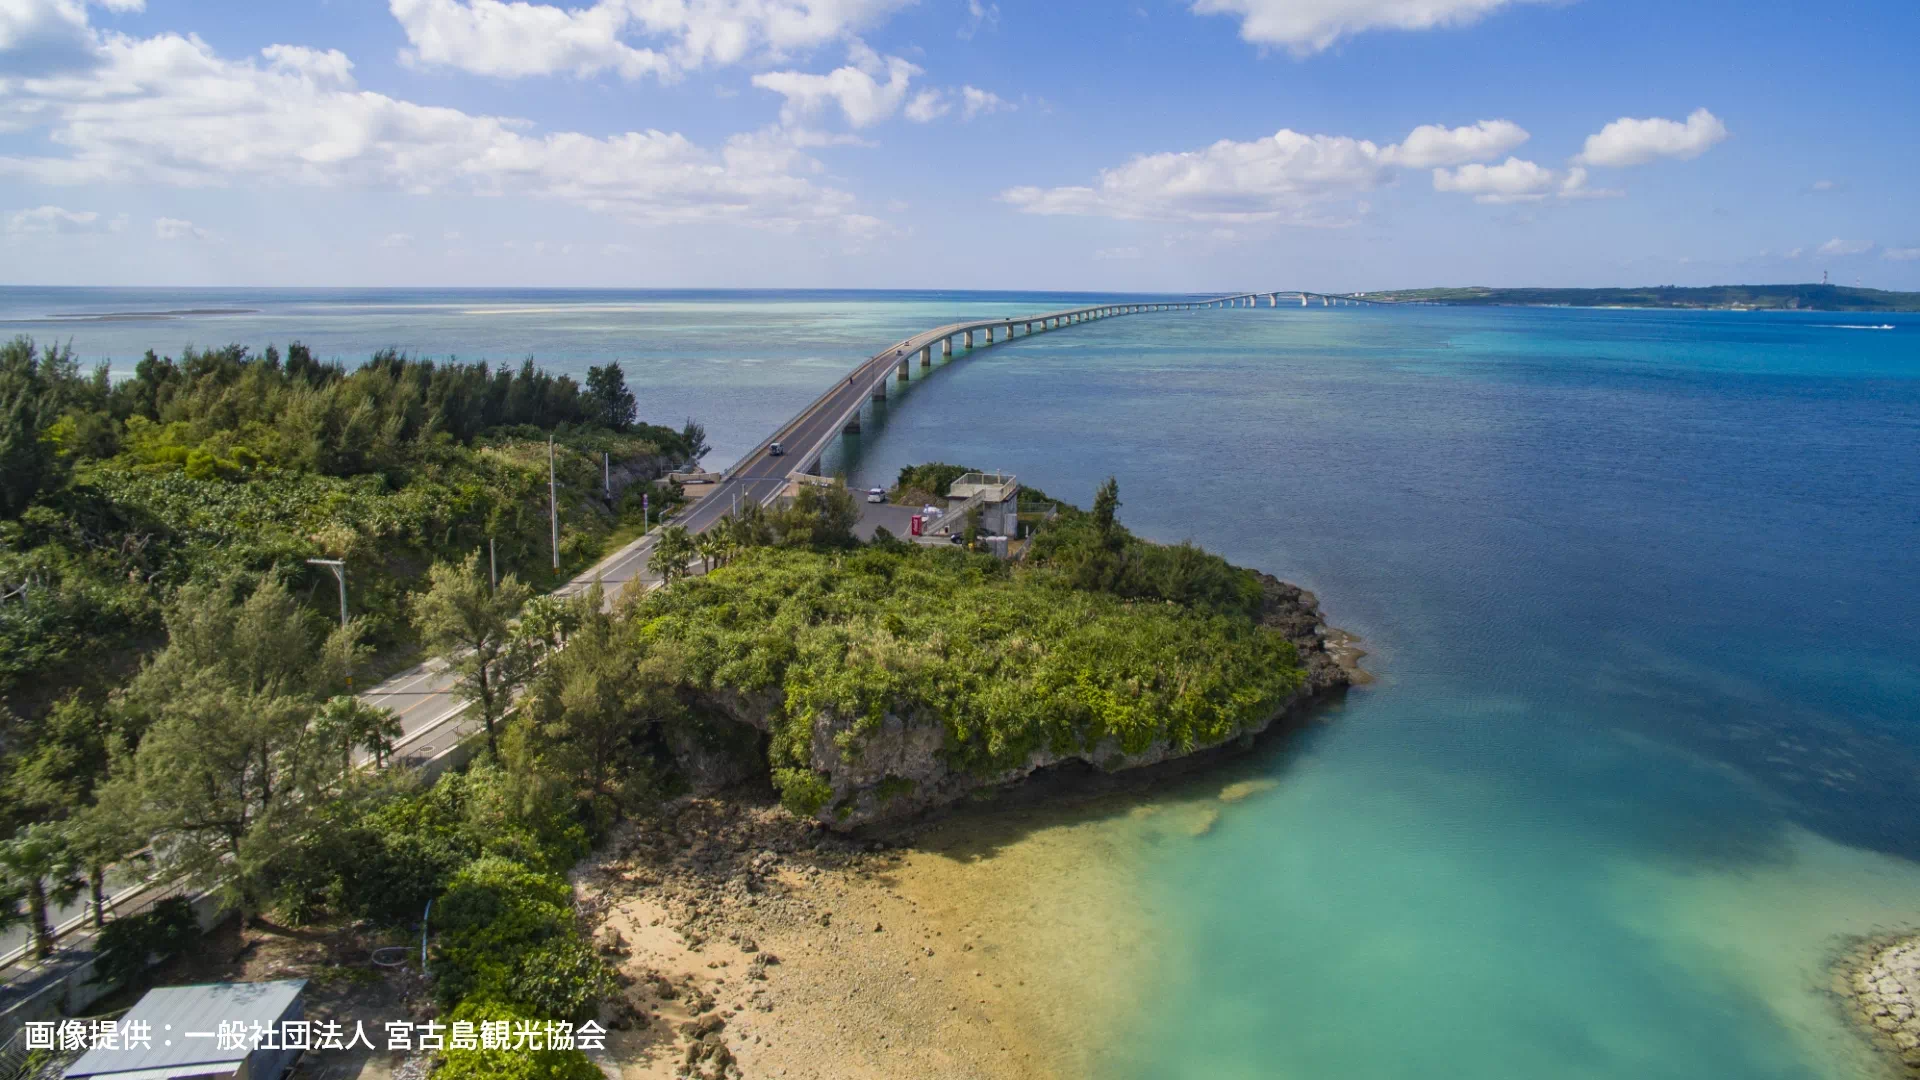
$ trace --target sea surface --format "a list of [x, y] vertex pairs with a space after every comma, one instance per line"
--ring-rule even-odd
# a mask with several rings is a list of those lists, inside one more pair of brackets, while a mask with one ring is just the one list
[[[902, 464], [938, 460], [1016, 472], [1024, 483], [1082, 503], [1108, 474], [1119, 478], [1125, 523], [1156, 540], [1187, 539], [1316, 590], [1333, 622], [1365, 638], [1377, 679], [1303, 731], [1270, 740], [1217, 774], [1177, 782], [1114, 814], [1101, 843], [1130, 843], [1125, 884], [1110, 872], [1047, 883], [1056, 903], [1127, 910], [1137, 994], [1086, 1017], [1092, 1074], [1121, 1080], [1227, 1078], [1836, 1078], [1880, 1075], [1832, 995], [1829, 964], [1856, 936], [1920, 927], [1920, 316], [1834, 314], [1283, 306], [1125, 316], [978, 350], [937, 367], [882, 406], [832, 463], [858, 485], [887, 483]], [[379, 348], [516, 363], [528, 355], [563, 371], [620, 359], [649, 420], [701, 419], [724, 466], [855, 363], [911, 332], [959, 317], [1042, 311], [1096, 296], [951, 293], [325, 292], [0, 289], [0, 320], [126, 372], [143, 351], [298, 341], [352, 364]], [[210, 308], [248, 313], [54, 321], [46, 316]], [[1146, 829], [1159, 804], [1180, 815], [1207, 806], [1200, 828]]]

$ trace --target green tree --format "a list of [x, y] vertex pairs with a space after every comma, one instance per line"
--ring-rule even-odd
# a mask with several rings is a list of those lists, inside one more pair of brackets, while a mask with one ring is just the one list
[[127, 807], [102, 808], [95, 803], [97, 791], [107, 777], [112, 756], [124, 743], [111, 712], [75, 694], [56, 704], [33, 730], [31, 745], [18, 757], [0, 789], [17, 819], [61, 822], [80, 867], [86, 872], [95, 924], [103, 922], [104, 876], [108, 866], [146, 843], [134, 813]]
[[95, 784], [105, 776], [109, 762], [109, 745], [113, 738], [112, 725], [104, 710], [76, 693], [61, 700], [26, 732], [25, 747], [16, 753], [0, 787], [14, 824], [65, 817], [90, 802]]
[[704, 571], [710, 572], [718, 566], [723, 564], [727, 553], [728, 541], [719, 529], [710, 529], [696, 536], [693, 541], [695, 552], [701, 560]]
[[623, 810], [621, 780], [633, 772], [640, 758], [648, 727], [680, 711], [675, 691], [682, 681], [678, 650], [670, 645], [642, 651], [622, 635], [622, 623], [603, 610], [597, 585], [582, 609], [585, 614], [567, 649], [555, 655], [529, 689], [525, 707], [536, 754], [543, 765], [568, 777], [587, 797]]
[[686, 458], [686, 463], [690, 465], [696, 464], [712, 449], [706, 440], [706, 428], [689, 417], [679, 434], [678, 440]]
[[580, 624], [581, 604], [579, 600], [549, 595], [533, 597], [522, 607], [517, 629], [522, 639], [546, 656], [564, 645], [572, 632]]
[[27, 909], [25, 919], [30, 927], [32, 956], [43, 959], [53, 954], [54, 938], [48, 915], [49, 903], [65, 903], [78, 894], [81, 882], [76, 873], [76, 860], [61, 827], [52, 823], [37, 823], [26, 827], [0, 843], [0, 890], [25, 898]]
[[530, 597], [530, 589], [510, 574], [502, 579], [497, 589], [491, 588], [476, 553], [463, 563], [437, 563], [429, 572], [430, 588], [414, 600], [414, 623], [428, 647], [446, 659], [458, 673], [457, 693], [480, 710], [491, 754], [498, 755], [497, 727], [512, 702], [513, 691], [525, 681], [529, 666], [526, 651], [516, 639], [512, 620]]
[[616, 361], [603, 366], [590, 367], [582, 396], [593, 422], [614, 431], [624, 432], [634, 424], [638, 411], [635, 396], [628, 388], [621, 365]]
[[1110, 542], [1116, 537], [1117, 511], [1122, 504], [1119, 497], [1119, 491], [1116, 477], [1111, 476], [1099, 487], [1094, 500], [1092, 513], [1095, 526], [1101, 537]]
[[326, 621], [299, 604], [277, 580], [267, 576], [242, 598], [232, 582], [183, 586], [167, 615], [168, 643], [127, 688], [128, 707], [145, 718], [145, 732], [130, 759], [118, 763], [99, 794], [102, 806], [137, 808], [141, 824], [156, 840], [167, 872], [226, 890], [248, 917], [260, 910], [264, 880], [289, 846], [299, 842], [306, 817], [339, 780], [338, 750], [327, 744], [325, 726], [318, 722], [324, 700], [341, 690], [358, 654], [358, 624], [326, 629]]
[[383, 767], [403, 733], [401, 722], [392, 710], [370, 705], [353, 695], [343, 694], [328, 699], [318, 710], [315, 720], [318, 744], [339, 754], [341, 776], [353, 769], [352, 753], [363, 750], [372, 757], [376, 765]]
[[149, 841], [138, 806], [126, 805], [124, 794], [132, 789], [102, 784], [102, 795], [110, 796], [81, 809], [66, 820], [65, 827], [71, 848], [86, 878], [92, 923], [97, 928], [105, 926], [105, 874], [107, 869], [141, 849]]
[[62, 408], [60, 380], [74, 366], [70, 352], [55, 347], [43, 356], [30, 338], [18, 337], [0, 347], [0, 517], [15, 518], [43, 491], [57, 485], [63, 474], [63, 465], [49, 431], [59, 419]]
[[648, 563], [648, 569], [668, 585], [688, 574], [688, 565], [697, 554], [693, 538], [683, 526], [674, 525], [665, 527], [657, 538]]
[[836, 479], [830, 487], [801, 484], [791, 505], [778, 515], [777, 528], [783, 544], [816, 547], [850, 547], [857, 543], [853, 530], [859, 521], [859, 506], [843, 481]]

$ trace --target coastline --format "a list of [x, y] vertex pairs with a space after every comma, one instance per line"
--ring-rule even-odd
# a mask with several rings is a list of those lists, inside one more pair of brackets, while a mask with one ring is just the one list
[[604, 955], [619, 968], [625, 1004], [608, 1009], [609, 1047], [602, 1061], [624, 1080], [785, 1076], [791, 1080], [1072, 1080], [1097, 1074], [1102, 1055], [1144, 1011], [1162, 960], [1150, 902], [1136, 890], [1143, 863], [1175, 844], [1201, 842], [1233, 807], [1277, 786], [1271, 779], [1224, 779], [1202, 796], [1155, 791], [1153, 781], [1121, 789], [1051, 791], [1009, 806], [967, 807], [886, 841], [851, 841], [785, 815], [774, 803], [684, 796], [627, 829], [606, 852], [576, 872], [577, 889]]
[[1277, 786], [1273, 779], [1224, 772], [1216, 785], [1203, 777], [1258, 740], [1286, 737], [1312, 721], [1322, 703], [1348, 686], [1370, 682], [1356, 637], [1325, 625], [1313, 594], [1262, 575], [1314, 686], [1260, 730], [1226, 744], [1112, 773], [1070, 763], [972, 793], [961, 803], [847, 834], [790, 815], [759, 787], [681, 796], [629, 825], [573, 873], [579, 905], [603, 954], [618, 970], [621, 990], [604, 1016], [612, 1032], [603, 1062], [624, 1079], [786, 1077], [795, 1080], [1037, 1080], [1094, 1076], [1101, 1055], [1143, 1011], [1160, 958], [1150, 903], [1138, 890], [1143, 862], [1172, 844], [1199, 842], [1237, 805]]
[[1835, 989], [1855, 1025], [1890, 1062], [1894, 1075], [1920, 1076], [1920, 935], [1908, 933], [1864, 939], [1848, 951], [1836, 966]]

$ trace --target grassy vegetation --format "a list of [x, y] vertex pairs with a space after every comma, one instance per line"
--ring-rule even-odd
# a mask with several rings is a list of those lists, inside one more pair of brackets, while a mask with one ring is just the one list
[[1432, 288], [1368, 293], [1369, 299], [1471, 306], [1497, 305], [1672, 308], [1747, 308], [1767, 310], [1806, 310], [1872, 312], [1920, 311], [1920, 293], [1905, 293], [1826, 284], [1793, 284], [1696, 287], [1654, 286], [1626, 288], [1575, 289], [1551, 288]]

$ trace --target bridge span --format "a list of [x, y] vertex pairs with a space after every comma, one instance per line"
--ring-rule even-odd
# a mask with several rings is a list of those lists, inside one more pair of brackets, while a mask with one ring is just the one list
[[[696, 534], [711, 528], [746, 503], [771, 504], [787, 487], [793, 475], [817, 471], [821, 457], [844, 431], [857, 431], [862, 408], [870, 400], [884, 398], [890, 384], [910, 380], [914, 371], [930, 369], [935, 349], [945, 358], [1009, 340], [1118, 316], [1150, 312], [1189, 311], [1254, 305], [1262, 298], [1275, 307], [1281, 300], [1318, 300], [1327, 306], [1364, 301], [1357, 297], [1294, 291], [1231, 294], [1209, 299], [1109, 302], [1035, 314], [954, 322], [907, 337], [870, 356], [768, 436], [723, 474], [724, 478], [673, 522]], [[404, 731], [397, 750], [402, 757], [427, 758], [441, 753], [477, 726], [451, 691], [455, 678], [440, 660], [433, 660], [392, 677], [361, 695], [366, 702], [396, 711]], [[656, 580], [647, 570], [660, 531], [656, 529], [605, 558], [555, 592], [560, 596], [575, 595], [600, 582], [610, 601], [635, 579], [646, 585]], [[783, 454], [770, 453], [774, 443], [781, 444]]]
[[[885, 400], [890, 383], [908, 383], [914, 370], [931, 369], [935, 350], [945, 358], [1001, 342], [1113, 317], [1150, 312], [1187, 311], [1258, 305], [1278, 306], [1282, 298], [1308, 306], [1314, 300], [1325, 306], [1383, 303], [1352, 294], [1328, 294], [1298, 290], [1233, 294], [1206, 299], [1108, 302], [1042, 313], [953, 322], [907, 337], [870, 356], [752, 449], [724, 474], [725, 479], [674, 522], [695, 533], [708, 529], [746, 502], [771, 503], [797, 474], [817, 474], [824, 454], [841, 434], [859, 432], [861, 411], [869, 400]], [[599, 563], [558, 591], [561, 596], [583, 591], [598, 579], [611, 599], [629, 581], [644, 574], [655, 534], [651, 533]], [[783, 453], [771, 453], [777, 443]]]

